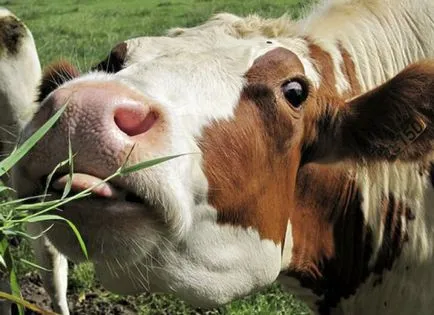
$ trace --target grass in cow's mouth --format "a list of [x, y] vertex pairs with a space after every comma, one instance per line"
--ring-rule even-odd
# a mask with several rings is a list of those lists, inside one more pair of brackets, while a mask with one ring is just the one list
[[[115, 200], [130, 202], [131, 203], [148, 204], [148, 202], [133, 192], [124, 189], [112, 183], [109, 184], [115, 188], [119, 192], [118, 196], [113, 198]], [[48, 182], [54, 182], [60, 178], [69, 175], [64, 173], [60, 173], [57, 175], [53, 176], [52, 180], [50, 181], [47, 175], [43, 177], [40, 182], [41, 183], [41, 187], [45, 185], [48, 186]], [[44, 195], [49, 196], [64, 193], [64, 189], [57, 189], [52, 187], [47, 189]], [[101, 200], [107, 199], [107, 197], [95, 195], [92, 195], [92, 198], [97, 199], [103, 199]], [[27, 203], [31, 203], [33, 198], [25, 201]]]

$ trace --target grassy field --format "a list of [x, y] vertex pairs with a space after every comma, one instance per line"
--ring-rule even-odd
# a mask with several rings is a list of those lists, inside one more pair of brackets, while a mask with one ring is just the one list
[[[0, 4], [10, 9], [26, 23], [34, 35], [43, 67], [55, 59], [67, 58], [84, 70], [104, 57], [115, 43], [131, 37], [163, 34], [168, 28], [176, 26], [192, 26], [202, 22], [215, 13], [226, 11], [241, 15], [256, 13], [269, 17], [278, 16], [286, 12], [296, 17], [308, 1], [298, 0], [173, 0], [167, 1], [145, 0], [0, 0]], [[69, 289], [72, 308], [76, 314], [243, 314], [307, 314], [307, 309], [293, 297], [284, 293], [276, 286], [252, 296], [215, 310], [197, 310], [170, 296], [144, 294], [136, 297], [123, 297], [110, 294], [100, 287], [94, 278], [92, 267], [88, 265], [72, 266]], [[33, 275], [28, 276], [29, 268], [22, 266], [21, 273], [25, 295], [43, 304], [38, 297], [40, 293], [40, 280]], [[29, 249], [19, 249], [21, 255], [28, 256]]]

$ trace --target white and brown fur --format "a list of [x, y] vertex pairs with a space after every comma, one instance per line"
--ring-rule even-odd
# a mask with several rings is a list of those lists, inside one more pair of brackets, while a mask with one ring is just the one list
[[[242, 18], [228, 14], [220, 14], [205, 24], [189, 29], [176, 28], [170, 31], [168, 35], [176, 37], [188, 36], [218, 28], [237, 38], [248, 38], [260, 36], [277, 39], [283, 42], [302, 37], [305, 42], [307, 54], [310, 54], [312, 63], [316, 68], [319, 80], [317, 84], [321, 85], [332, 76], [334, 85], [325, 87], [347, 97], [356, 95], [379, 85], [413, 62], [434, 56], [434, 6], [428, 1], [419, 1], [416, 5], [404, 1], [326, 1], [306, 17], [296, 22], [285, 16], [278, 19], [264, 19], [257, 16]], [[418, 267], [409, 268], [410, 261], [432, 259], [432, 246], [433, 236], [428, 227], [432, 221], [429, 209], [432, 203], [432, 185], [430, 179], [429, 159], [426, 164], [402, 163], [375, 163], [368, 166], [360, 165], [350, 170], [345, 167], [341, 172], [349, 172], [357, 193], [357, 199], [351, 212], [361, 211], [363, 215], [362, 225], [366, 224], [369, 231], [369, 256], [348, 269], [365, 268], [364, 272], [359, 272], [359, 278], [353, 281], [357, 284], [347, 285], [347, 289], [354, 292], [339, 292], [342, 288], [335, 289], [338, 300], [342, 299], [342, 307], [345, 313], [357, 314], [358, 303], [373, 305], [369, 312], [363, 307], [363, 313], [390, 312], [404, 314], [408, 312], [399, 302], [389, 300], [390, 293], [383, 287], [401, 291], [403, 296], [417, 295], [419, 307], [424, 308], [430, 298], [416, 289], [421, 282], [426, 282], [428, 287], [434, 284]], [[300, 185], [306, 180], [304, 174], [312, 172], [319, 174], [322, 167], [311, 165], [300, 173]], [[324, 313], [335, 305], [328, 305], [324, 294], [324, 300], [318, 299]], [[308, 191], [309, 193], [324, 194], [330, 193], [327, 187], [320, 185], [325, 191]], [[395, 216], [392, 225], [385, 230], [386, 221]], [[377, 267], [386, 259], [391, 259], [384, 268]], [[406, 282], [402, 278], [414, 279], [414, 286]], [[384, 213], [383, 208], [392, 208], [393, 213]], [[381, 255], [382, 249], [389, 252], [388, 257]], [[409, 311], [416, 306], [406, 303]], [[391, 242], [390, 238], [398, 238], [399, 242]], [[316, 175], [319, 182], [323, 180], [320, 175]], [[355, 251], [364, 250], [358, 246]], [[344, 298], [338, 294], [348, 294]], [[356, 298], [351, 296], [357, 291]], [[300, 197], [306, 192], [300, 191]], [[348, 246], [357, 246], [349, 242]], [[315, 52], [311, 51], [315, 44]], [[311, 186], [319, 185], [313, 182]]]
[[[295, 214], [289, 215], [291, 223], [287, 226], [287, 240], [280, 239], [284, 258], [280, 278], [290, 289], [305, 294], [311, 308], [319, 313], [373, 314], [406, 313], [416, 310], [421, 314], [430, 314], [432, 307], [430, 293], [434, 285], [432, 266], [433, 257], [434, 223], [430, 209], [433, 197], [429, 153], [416, 161], [405, 151], [403, 160], [389, 157], [381, 162], [375, 152], [360, 162], [356, 156], [346, 152], [346, 158], [355, 161], [332, 166], [308, 162], [311, 157], [307, 155], [298, 172], [296, 187], [297, 203], [293, 213], [305, 211], [308, 225], [315, 219], [325, 230], [302, 229]], [[319, 95], [325, 99], [332, 95], [350, 98], [382, 84], [410, 64], [434, 56], [434, 5], [428, 1], [420, 0], [416, 4], [405, 1], [329, 1], [317, 8], [305, 18], [298, 21], [290, 21], [285, 17], [275, 20], [263, 20], [257, 17], [242, 18], [222, 14], [209, 23], [198, 28], [178, 30], [171, 35], [193, 37], [196, 31], [198, 41], [209, 31], [216, 32], [215, 28], [222, 29], [226, 35], [241, 38], [245, 37], [256, 38], [272, 35], [279, 46], [289, 49], [301, 60], [306, 74]], [[113, 72], [139, 61], [146, 53], [135, 55], [136, 60], [129, 60], [128, 51], [134, 49], [135, 40], [118, 46], [114, 54], [117, 64], [111, 67], [110, 60], [104, 61], [97, 69], [107, 68]], [[218, 218], [224, 223], [235, 223], [223, 215]], [[270, 227], [259, 226], [265, 236]], [[321, 217], [325, 210], [330, 216]], [[325, 243], [313, 244], [322, 239]], [[340, 199], [343, 203], [332, 203]], [[313, 156], [319, 152], [310, 152]]]

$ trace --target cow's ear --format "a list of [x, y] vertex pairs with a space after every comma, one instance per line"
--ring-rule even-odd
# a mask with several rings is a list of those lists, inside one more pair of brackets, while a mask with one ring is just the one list
[[434, 148], [434, 60], [421, 62], [409, 66], [388, 82], [369, 92], [349, 101], [343, 106], [327, 106], [328, 110], [320, 116], [316, 140], [307, 153], [307, 160], [325, 161], [332, 162], [346, 159], [359, 160], [414, 160], [429, 154]]
[[44, 70], [43, 76], [39, 88], [38, 98], [37, 101], [42, 102], [49, 94], [59, 86], [68, 81], [80, 75], [79, 71], [71, 64], [67, 61], [61, 60], [47, 66]]
[[128, 47], [126, 42], [121, 42], [114, 47], [106, 58], [100, 62], [96, 65], [92, 67], [92, 70], [97, 71], [101, 71], [109, 73], [114, 73], [118, 72], [124, 68], [127, 56], [128, 51]]

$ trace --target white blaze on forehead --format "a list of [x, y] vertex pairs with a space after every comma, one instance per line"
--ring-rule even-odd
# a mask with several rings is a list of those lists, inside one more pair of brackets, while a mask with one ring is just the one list
[[[219, 52], [222, 57], [226, 55], [237, 57], [241, 57], [236, 51], [243, 47], [246, 51], [244, 55], [240, 55], [245, 60], [238, 60], [244, 67], [244, 71], [248, 70], [254, 60], [275, 48], [282, 47], [292, 51], [300, 60], [304, 67], [307, 76], [315, 87], [319, 87], [320, 81], [320, 76], [316, 71], [313, 63], [310, 58], [310, 53], [308, 43], [303, 38], [286, 38], [270, 39], [259, 37], [252, 39], [240, 39], [232, 37], [219, 29], [200, 34], [178, 37], [142, 37], [131, 39], [126, 41], [128, 54], [125, 67], [138, 63], [144, 63], [162, 57], [170, 59], [178, 59], [180, 54], [186, 53], [191, 54], [206, 54]], [[341, 60], [334, 60], [339, 69]], [[339, 85], [344, 85], [344, 83], [339, 83]]]
[[147, 62], [159, 57], [171, 57], [176, 58], [178, 54], [186, 52], [191, 53], [199, 53], [209, 51], [215, 48], [220, 49], [226, 47], [231, 47], [236, 46], [237, 39], [234, 38], [218, 30], [203, 34], [198, 34], [197, 36], [169, 37], [140, 37], [127, 40], [126, 43], [128, 52], [125, 66], [140, 62]]

